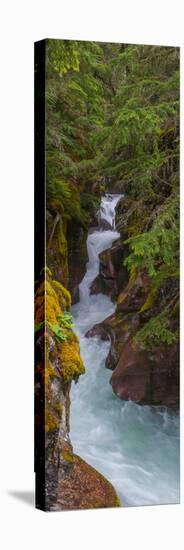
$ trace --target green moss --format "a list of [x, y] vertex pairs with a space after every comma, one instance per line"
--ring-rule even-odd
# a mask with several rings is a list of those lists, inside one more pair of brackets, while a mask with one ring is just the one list
[[59, 418], [52, 414], [46, 414], [45, 429], [46, 433], [53, 431], [59, 428]]
[[75, 337], [74, 341], [67, 342], [67, 341], [57, 345], [57, 348], [60, 360], [60, 371], [63, 381], [77, 380], [80, 375], [85, 373], [85, 369], [84, 364], [80, 354], [80, 347], [78, 342]]
[[116, 493], [115, 502], [114, 506], [117, 507], [122, 507], [122, 504], [120, 499]]
[[[62, 416], [62, 406], [58, 402], [58, 398], [53, 391], [53, 382], [56, 378], [60, 378], [62, 384], [73, 380], [77, 380], [79, 376], [85, 372], [84, 365], [80, 353], [80, 348], [78, 339], [72, 329], [72, 318], [70, 314], [61, 310], [61, 305], [69, 308], [71, 301], [69, 292], [61, 284], [56, 281], [53, 282], [49, 273], [47, 273], [47, 279], [41, 282], [36, 292], [35, 299], [35, 323], [38, 331], [43, 327], [45, 328], [43, 347], [44, 353], [42, 369], [42, 375], [45, 382], [46, 412], [45, 423], [45, 428], [46, 432], [51, 432], [59, 429]], [[67, 462], [72, 459], [66, 452], [64, 458]], [[51, 345], [51, 334], [55, 344]]]
[[129, 280], [127, 285], [125, 289], [120, 293], [117, 300], [117, 304], [119, 305], [123, 303], [126, 299], [131, 288], [132, 288], [136, 281], [138, 273], [137, 269], [133, 266], [132, 265], [130, 272]]
[[60, 220], [58, 224], [57, 223], [56, 234], [57, 238], [56, 245], [56, 256], [59, 255], [59, 258], [58, 258], [61, 263], [63, 272], [63, 276], [65, 281], [68, 281], [68, 250], [66, 236], [66, 222], [61, 220]]
[[49, 205], [48, 205], [51, 210], [55, 211], [55, 213], [60, 212], [58, 213], [63, 214], [64, 210], [63, 203], [62, 205], [62, 200], [57, 197], [51, 197], [49, 201]]
[[[56, 213], [52, 213], [48, 219], [47, 224], [48, 245], [47, 248], [47, 263], [53, 274], [53, 277], [60, 280], [66, 287], [68, 283], [68, 250], [66, 236], [66, 221], [63, 216], [60, 216], [55, 226], [54, 233], [53, 230], [55, 222]], [[51, 242], [49, 239], [52, 234]]]
[[36, 292], [35, 297], [35, 324], [38, 325], [44, 322], [49, 322], [53, 324], [57, 324], [57, 315], [59, 315], [61, 311], [60, 308], [56, 292], [54, 290], [51, 284], [47, 279], [41, 283]]
[[63, 451], [61, 454], [61, 458], [65, 461], [71, 463], [73, 463], [74, 459], [72, 451], [68, 450], [69, 451]]
[[57, 294], [60, 306], [62, 310], [66, 310], [70, 309], [71, 305], [71, 297], [70, 293], [60, 282], [53, 280], [52, 283], [52, 285]]
[[152, 349], [161, 345], [170, 345], [178, 340], [178, 332], [176, 331], [174, 332], [171, 330], [169, 321], [166, 316], [164, 310], [163, 310], [161, 314], [151, 318], [136, 334], [134, 338], [135, 343], [138, 343], [142, 349]]
[[142, 307], [141, 306], [140, 313], [146, 311], [152, 307], [155, 301], [155, 300], [158, 290], [157, 288], [152, 288], [148, 295], [146, 300]]
[[49, 279], [52, 278], [52, 273], [50, 269], [46, 266], [47, 267], [45, 267], [41, 270], [40, 275], [41, 276], [43, 275], [44, 277]]

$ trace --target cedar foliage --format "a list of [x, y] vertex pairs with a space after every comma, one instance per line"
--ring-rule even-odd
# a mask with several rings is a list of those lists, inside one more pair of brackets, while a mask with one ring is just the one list
[[[146, 270], [150, 277], [152, 293], [156, 295], [160, 292], [162, 314], [155, 314], [154, 309], [137, 335], [140, 344], [150, 347], [154, 342], [170, 344], [177, 335], [176, 323], [172, 321], [178, 299], [179, 251], [179, 48], [168, 47], [48, 40], [47, 45], [46, 92], [47, 208], [55, 201], [55, 205], [66, 219], [88, 225], [91, 213], [97, 208], [99, 195], [105, 189], [122, 191], [130, 199], [131, 207], [136, 213], [136, 223], [130, 225], [127, 220], [128, 236], [122, 245], [127, 247], [128, 251], [125, 263], [128, 270]], [[125, 215], [118, 219], [118, 228], [123, 238], [125, 221]]]

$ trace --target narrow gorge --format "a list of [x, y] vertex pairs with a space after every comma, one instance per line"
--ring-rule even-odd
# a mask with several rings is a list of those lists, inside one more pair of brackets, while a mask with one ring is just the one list
[[179, 417], [180, 398], [179, 341], [179, 153], [179, 48], [168, 47], [47, 39], [45, 43], [45, 94], [43, 107], [45, 120], [45, 159], [46, 229], [45, 236], [46, 254], [39, 266], [35, 284], [35, 391], [36, 447], [42, 442], [42, 455], [36, 452], [35, 470], [43, 472], [38, 489], [44, 500], [40, 506], [47, 510], [65, 510], [173, 503], [179, 502]]
[[[86, 273], [79, 287], [80, 291], [80, 302], [72, 307], [75, 323], [75, 330], [79, 339], [82, 354], [85, 363], [86, 373], [80, 380], [78, 384], [73, 386], [71, 397], [71, 438], [76, 451], [98, 470], [110, 480], [116, 489], [123, 505], [137, 505], [174, 503], [179, 501], [179, 418], [177, 413], [165, 407], [141, 406], [132, 401], [122, 401], [117, 397], [113, 395], [112, 388], [109, 383], [111, 376], [109, 370], [105, 370], [105, 362], [111, 346], [109, 338], [102, 341], [99, 336], [86, 337], [86, 333], [90, 335], [90, 330], [96, 323], [100, 323], [113, 314], [116, 306], [110, 298], [101, 293], [95, 295], [90, 293], [91, 285], [99, 271], [99, 254], [111, 247], [112, 243], [118, 239], [119, 234], [115, 229], [115, 208], [120, 195], [107, 195], [101, 200], [100, 216], [113, 226], [111, 230], [90, 231], [88, 238], [88, 253], [89, 259]], [[148, 372], [150, 365], [146, 365]]]

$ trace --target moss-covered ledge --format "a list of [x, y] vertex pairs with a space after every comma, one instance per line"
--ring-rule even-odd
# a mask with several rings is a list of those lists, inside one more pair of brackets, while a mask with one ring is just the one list
[[[73, 329], [72, 318], [69, 311], [71, 302], [70, 295], [67, 289], [57, 281], [53, 281], [51, 271], [47, 269], [42, 272], [40, 281], [36, 283], [35, 304], [36, 356], [35, 381], [36, 417], [36, 424], [37, 434], [44, 435], [45, 445], [45, 456], [41, 467], [45, 469], [45, 510], [97, 508], [102, 507], [111, 507], [120, 505], [118, 498], [112, 485], [100, 474], [73, 453], [73, 449], [69, 434], [70, 430], [70, 392], [72, 381], [76, 381], [86, 371], [80, 353], [80, 348], [78, 339]], [[45, 402], [44, 411], [44, 418], [38, 413], [43, 398]]]

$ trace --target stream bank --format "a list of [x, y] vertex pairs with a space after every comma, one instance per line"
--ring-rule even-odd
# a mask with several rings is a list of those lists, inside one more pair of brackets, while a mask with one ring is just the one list
[[[99, 271], [99, 254], [111, 247], [112, 243], [118, 240], [120, 234], [114, 229], [89, 232], [87, 243], [89, 260], [87, 264], [87, 270], [82, 282], [79, 286], [80, 301], [72, 307], [75, 323], [75, 331], [79, 339], [81, 352], [86, 368], [86, 373], [72, 389], [71, 396], [71, 438], [76, 452], [110, 480], [114, 486], [123, 504], [128, 505], [161, 504], [179, 502], [179, 421], [177, 413], [164, 406], [154, 407], [149, 405], [141, 406], [131, 400], [125, 401], [112, 394], [112, 389], [109, 383], [110, 373], [104, 366], [111, 347], [109, 339], [101, 340], [97, 334], [91, 338], [87, 338], [86, 334], [93, 326], [97, 325], [114, 314], [115, 306], [110, 297], [100, 293], [91, 295], [91, 286]], [[102, 198], [101, 209], [101, 216], [107, 220], [114, 228], [115, 218], [115, 208], [120, 197], [113, 195], [108, 195]]]

